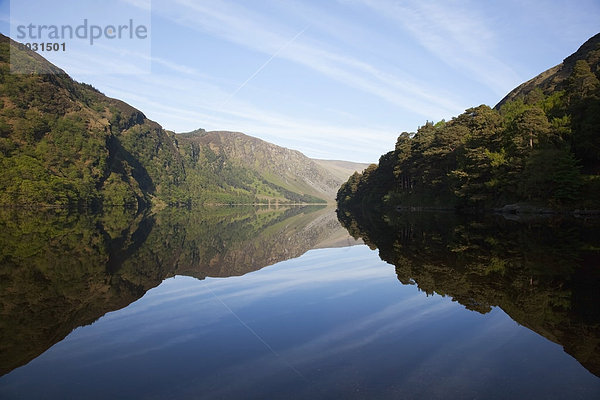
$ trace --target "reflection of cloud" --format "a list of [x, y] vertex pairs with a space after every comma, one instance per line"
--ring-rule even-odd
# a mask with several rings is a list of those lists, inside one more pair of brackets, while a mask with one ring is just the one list
[[[335, 284], [349, 285], [353, 282], [373, 282], [390, 279], [390, 269], [373, 268], [373, 253], [363, 246], [352, 254], [332, 259], [327, 256], [329, 250], [312, 250], [305, 254], [301, 265], [297, 265], [297, 259], [286, 261], [240, 277], [222, 278], [208, 278], [202, 281], [192, 278], [179, 276], [165, 280], [159, 287], [149, 290], [142, 298], [124, 309], [108, 313], [95, 322], [92, 326], [78, 328], [62, 342], [56, 345], [59, 349], [64, 346], [78, 351], [57, 354], [62, 359], [76, 359], [100, 352], [108, 354], [94, 361], [100, 363], [161, 351], [190, 340], [196, 336], [180, 332], [162, 344], [141, 348], [135, 343], [142, 343], [149, 337], [162, 334], [173, 327], [193, 325], [206, 333], [219, 328], [220, 322], [241, 310], [266, 299], [289, 295], [295, 291], [329, 287]], [[122, 349], [116, 354], [109, 352], [117, 345]], [[45, 355], [51, 359], [54, 353], [50, 351]], [[97, 337], [104, 337], [103, 341], [98, 341]], [[222, 301], [227, 307], [219, 306]]]
[[[495, 375], [481, 372], [481, 365], [490, 365], [490, 361], [502, 353], [502, 348], [508, 348], [510, 343], [526, 330], [525, 328], [517, 330], [513, 329], [516, 324], [499, 309], [494, 309], [491, 315], [474, 317], [487, 319], [487, 323], [478, 329], [470, 332], [468, 341], [459, 336], [449, 339], [436, 349], [424, 354], [408, 369], [404, 370], [401, 376], [403, 384], [407, 387], [422, 388], [416, 392], [425, 397], [442, 398], [446, 397], [449, 388], [463, 392], [477, 393], [489, 386]], [[427, 387], [421, 387], [422, 382], [428, 380], [432, 376], [443, 376], [446, 384]], [[450, 366], [446, 360], [453, 360]], [[472, 379], [475, 375], [478, 379]]]
[[435, 318], [456, 307], [448, 301], [429, 302], [424, 308], [422, 297], [417, 293], [406, 299], [358, 321], [352, 321], [306, 343], [289, 351], [287, 354], [299, 364], [309, 364], [351, 351], [357, 348], [365, 346], [393, 333], [397, 336], [399, 332], [411, 330], [426, 318]]
[[[206, 284], [210, 286], [212, 291], [231, 306], [235, 304], [245, 306], [266, 297], [273, 297], [309, 287], [316, 288], [323, 287], [334, 283], [339, 284], [356, 281], [368, 281], [373, 282], [390, 279], [390, 275], [383, 270], [373, 267], [372, 256], [368, 253], [357, 258], [355, 252], [347, 253], [333, 260], [329, 259], [325, 261], [320, 257], [328, 250], [311, 250], [302, 257], [307, 262], [300, 266], [288, 267], [289, 264], [294, 265], [296, 260], [288, 260], [252, 273], [247, 274], [242, 277], [220, 278], [206, 278]], [[275, 269], [274, 273], [263, 274], [258, 272]], [[352, 265], [352, 268], [345, 269], [344, 265]], [[238, 281], [243, 281], [244, 285], [241, 288]], [[366, 249], [366, 245], [360, 247]], [[362, 260], [364, 264], [360, 264]], [[235, 286], [236, 290], [232, 290]]]
[[[499, 308], [485, 315], [469, 311], [447, 298], [436, 296], [427, 298], [414, 287], [402, 286], [397, 282], [393, 267], [386, 264], [364, 245], [347, 249], [312, 250], [300, 259], [290, 260], [241, 277], [199, 280], [178, 276], [167, 280], [125, 309], [108, 314], [92, 325], [80, 328], [41, 357], [12, 374], [13, 378], [45, 373], [52, 368], [57, 368], [42, 384], [55, 385], [57, 378], [77, 376], [89, 379], [110, 368], [137, 368], [144, 373], [132, 376], [132, 385], [144, 385], [145, 390], [162, 390], [165, 382], [176, 382], [169, 395], [191, 398], [201, 392], [203, 398], [241, 397], [248, 393], [265, 398], [278, 390], [290, 390], [299, 398], [312, 398], [314, 393], [351, 393], [356, 387], [365, 397], [380, 398], [396, 396], [401, 393], [412, 398], [444, 398], [451, 392], [466, 398], [472, 393], [482, 397], [504, 380], [520, 385], [528, 379], [510, 375], [525, 375], [540, 365], [526, 363], [519, 369], [521, 351], [533, 345], [527, 356], [541, 355], [542, 360], [556, 361], [549, 368], [566, 365], [553, 356], [564, 356], [556, 344], [538, 341], [537, 335], [511, 321]], [[143, 380], [145, 375], [161, 377], [156, 385]], [[541, 372], [532, 371], [538, 380]], [[507, 371], [514, 365], [517, 371]]]

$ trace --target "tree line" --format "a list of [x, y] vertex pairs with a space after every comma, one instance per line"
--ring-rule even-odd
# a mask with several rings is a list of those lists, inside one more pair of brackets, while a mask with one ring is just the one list
[[496, 110], [484, 105], [468, 109], [462, 114], [448, 121], [428, 122], [413, 133], [404, 132], [399, 135], [394, 150], [382, 156], [377, 165], [373, 164], [361, 173], [356, 173], [338, 190], [337, 201], [341, 208], [392, 206], [417, 206], [469, 208], [479, 209], [521, 202], [537, 206], [557, 208], [598, 208], [600, 200], [600, 81], [586, 60], [578, 60], [561, 89], [545, 93], [539, 88], [504, 104]]

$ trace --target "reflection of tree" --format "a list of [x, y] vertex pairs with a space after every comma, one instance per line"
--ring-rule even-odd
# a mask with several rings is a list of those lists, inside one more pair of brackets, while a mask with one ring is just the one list
[[600, 293], [599, 247], [600, 227], [598, 221], [584, 222], [567, 219], [534, 219], [519, 222], [491, 216], [476, 218], [447, 213], [399, 213], [384, 215], [356, 215], [338, 210], [338, 218], [354, 237], [360, 237], [373, 248], [378, 248], [381, 259], [395, 265], [398, 278], [402, 284], [415, 284], [426, 293], [451, 297], [471, 310], [483, 313], [489, 312], [493, 306], [499, 306], [517, 322], [559, 344], [594, 374], [600, 376]]
[[122, 208], [110, 208], [102, 214], [71, 213], [64, 210], [30, 211], [22, 210], [0, 210], [0, 355], [0, 374], [4, 374], [34, 358], [79, 326], [89, 324], [107, 312], [124, 307], [143, 296], [145, 292], [161, 283], [163, 279], [179, 274], [197, 277], [240, 275], [289, 258], [296, 257], [317, 245], [337, 230], [343, 230], [329, 209], [321, 205], [272, 209], [248, 207], [224, 207], [196, 210], [169, 208], [155, 214], [142, 215]]

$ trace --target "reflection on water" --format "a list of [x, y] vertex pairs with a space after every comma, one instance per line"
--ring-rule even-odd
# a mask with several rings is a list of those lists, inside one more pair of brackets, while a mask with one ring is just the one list
[[506, 398], [597, 398], [600, 394], [598, 367], [600, 338], [598, 225], [567, 220], [523, 221], [467, 219], [445, 214], [398, 214], [360, 219], [343, 213], [339, 218], [352, 234], [378, 250], [382, 260], [365, 246], [341, 247], [356, 243], [340, 225], [333, 210], [321, 207], [267, 208], [223, 208], [204, 210], [167, 209], [155, 214], [137, 215], [118, 208], [102, 215], [0, 211], [0, 368], [0, 398]]
[[107, 312], [122, 308], [143, 296], [146, 291], [158, 285], [166, 278], [178, 275], [188, 275], [199, 279], [240, 275], [302, 254], [334, 238], [343, 243], [357, 244], [339, 224], [332, 210], [321, 206], [285, 208], [222, 207], [202, 210], [167, 209], [157, 214], [138, 215], [127, 209], [113, 208], [102, 214], [85, 214], [54, 210], [40, 212], [0, 209], [0, 374], [4, 374], [34, 358], [79, 326], [90, 324]]
[[353, 236], [362, 238], [370, 247], [379, 249], [381, 259], [395, 265], [398, 279], [404, 284], [416, 284], [423, 292], [450, 297], [470, 310], [485, 314], [497, 305], [514, 320], [552, 341], [559, 344], [591, 372], [600, 377], [600, 221], [596, 219], [586, 221], [569, 218], [554, 218], [532, 217], [521, 220], [506, 219], [502, 216], [470, 217], [447, 213], [396, 213], [380, 216], [356, 216], [346, 212], [338, 212], [339, 218]]

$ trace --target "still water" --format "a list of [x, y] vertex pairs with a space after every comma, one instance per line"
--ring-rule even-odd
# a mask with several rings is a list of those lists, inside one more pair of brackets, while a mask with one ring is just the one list
[[[108, 215], [57, 214], [38, 216], [9, 213], [2, 215], [1, 315], [2, 367], [0, 398], [248, 399], [293, 398], [600, 398], [598, 304], [594, 295], [597, 290], [598, 248], [593, 246], [595, 226], [583, 226], [581, 236], [572, 230], [581, 223], [567, 223], [571, 239], [555, 258], [545, 245], [557, 244], [532, 238], [538, 230], [566, 229], [564, 222], [507, 221], [492, 227], [480, 221], [464, 221], [449, 217], [402, 218], [367, 227], [361, 220], [343, 220], [357, 238], [362, 237], [369, 246], [349, 236], [330, 208], [168, 210], [152, 215], [138, 215], [120, 210]], [[483, 249], [487, 231], [498, 241]], [[525, 251], [517, 243], [532, 235]], [[496, 248], [505, 248], [506, 256], [500, 260]], [[471, 247], [464, 248], [465, 236]]]

